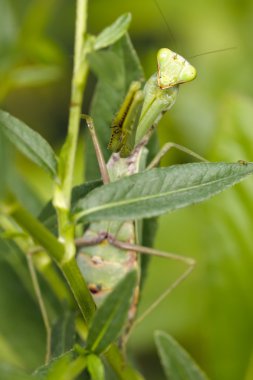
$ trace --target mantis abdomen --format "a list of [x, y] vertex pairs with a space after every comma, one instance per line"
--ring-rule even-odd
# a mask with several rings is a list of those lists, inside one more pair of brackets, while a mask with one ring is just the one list
[[[130, 271], [135, 270], [139, 272], [139, 267], [137, 255], [136, 251], [123, 250], [109, 243], [106, 237], [98, 245], [87, 247], [83, 247], [79, 253], [77, 258], [80, 269], [87, 283], [89, 289], [97, 306], [99, 307], [106, 297], [125, 276]], [[84, 237], [87, 241], [95, 237], [104, 232], [110, 231], [111, 236], [116, 236], [118, 240], [130, 244], [135, 242], [135, 230], [134, 223], [132, 221], [121, 223], [114, 222], [108, 223], [102, 222], [96, 223], [92, 223], [86, 231]], [[130, 322], [134, 318], [138, 301], [139, 289], [139, 284], [136, 284], [136, 288], [134, 297], [128, 318]]]

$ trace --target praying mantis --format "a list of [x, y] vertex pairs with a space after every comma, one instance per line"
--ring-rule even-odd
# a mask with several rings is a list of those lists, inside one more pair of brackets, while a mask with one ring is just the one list
[[[137, 323], [149, 313], [179, 284], [190, 274], [194, 267], [195, 261], [189, 258], [147, 247], [141, 246], [141, 221], [128, 220], [126, 221], [106, 221], [94, 222], [89, 225], [82, 237], [76, 240], [76, 244], [79, 249], [77, 258], [78, 264], [98, 307], [110, 292], [129, 271], [137, 270], [138, 278], [131, 307], [128, 314], [128, 326], [126, 330], [129, 330], [133, 323]], [[147, 144], [156, 126], [163, 114], [173, 106], [177, 97], [179, 85], [192, 81], [196, 76], [196, 69], [185, 59], [169, 49], [163, 48], [158, 51], [157, 58], [158, 71], [146, 83], [142, 90], [140, 82], [133, 82], [119, 111], [112, 122], [111, 137], [108, 147], [113, 152], [109, 160], [106, 164], [101, 151], [92, 119], [84, 114], [91, 135], [104, 184], [115, 181], [125, 176], [130, 176], [141, 171], [150, 169], [156, 166], [164, 154], [171, 148], [171, 144], [165, 146], [146, 168]], [[139, 286], [141, 274], [139, 254], [153, 255], [182, 262], [187, 266], [185, 270], [146, 311], [137, 321], [133, 322], [135, 318], [139, 295]], [[183, 147], [177, 146], [188, 153], [193, 153]], [[194, 154], [196, 158], [201, 159], [198, 155]]]

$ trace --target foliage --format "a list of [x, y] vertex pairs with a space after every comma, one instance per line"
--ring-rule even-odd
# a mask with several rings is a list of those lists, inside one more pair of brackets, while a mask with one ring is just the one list
[[[0, 195], [2, 196], [0, 220], [1, 276], [1, 315], [0, 356], [7, 364], [0, 365], [0, 377], [4, 379], [58, 379], [67, 380], [83, 378], [98, 380], [109, 378], [109, 371], [114, 371], [115, 379], [142, 379], [140, 373], [124, 358], [117, 345], [126, 326], [128, 311], [134, 297], [137, 275], [134, 271], [125, 276], [97, 310], [88, 289], [75, 260], [75, 235], [86, 229], [91, 222], [105, 220], [123, 220], [148, 218], [201, 202], [234, 185], [253, 173], [253, 164], [243, 161], [232, 163], [227, 162], [183, 164], [149, 170], [126, 177], [104, 186], [98, 179], [98, 174], [96, 158], [89, 141], [86, 150], [86, 178], [92, 181], [73, 188], [73, 171], [77, 146], [78, 128], [80, 112], [70, 116], [68, 136], [58, 156], [41, 135], [7, 112], [0, 110], [0, 143], [1, 181]], [[82, 100], [89, 66], [98, 79], [91, 107], [91, 111], [105, 156], [111, 120], [122, 102], [130, 83], [137, 79], [143, 81], [143, 70], [127, 33], [131, 17], [125, 13], [96, 37], [84, 34], [85, 22], [81, 26], [81, 36], [86, 35], [86, 40], [80, 39], [77, 28], [75, 61], [83, 64], [75, 67], [72, 89], [78, 99]], [[27, 53], [47, 57], [34, 48], [34, 37], [31, 32], [38, 38], [41, 49], [48, 52], [48, 59], [57, 62], [56, 67], [50, 63], [42, 67], [38, 64], [31, 68], [21, 67], [15, 56], [5, 75], [13, 80], [4, 82], [0, 95], [5, 96], [14, 87], [41, 84], [58, 78], [57, 48], [42, 36], [42, 26], [32, 22], [34, 16], [26, 19], [19, 37], [7, 37], [12, 47], [25, 42]], [[35, 212], [20, 201], [23, 190], [28, 199], [30, 194], [17, 178], [18, 187], [13, 189], [11, 175], [5, 175], [4, 165], [10, 159], [8, 151], [9, 141], [20, 152], [49, 175], [52, 188], [51, 201], [43, 205], [39, 218], [35, 217]], [[222, 244], [232, 244], [228, 229], [235, 231], [235, 235], [245, 248], [247, 264], [251, 264], [251, 242], [247, 241], [246, 230], [250, 228], [250, 182], [233, 193], [224, 196], [222, 206], [227, 212], [220, 212], [220, 198], [213, 203], [213, 209], [207, 211], [205, 220], [211, 220], [226, 237]], [[234, 160], [229, 149], [239, 148], [237, 140], [248, 150], [248, 129], [241, 115], [246, 115], [246, 119], [252, 119], [252, 100], [230, 97], [226, 105], [226, 119], [221, 121], [224, 127], [216, 137], [215, 146], [224, 152], [224, 161]], [[176, 380], [207, 379], [205, 375], [181, 346], [164, 332], [156, 332], [155, 339], [158, 351], [167, 378]], [[233, 274], [238, 283], [233, 294], [243, 295], [251, 282], [251, 274], [246, 269], [242, 280], [238, 268], [240, 261], [239, 257], [224, 270]], [[43, 310], [47, 311], [51, 326], [47, 332], [47, 344], [50, 335], [49, 361], [41, 368], [43, 353], [46, 343], [40, 315]], [[32, 288], [33, 284], [29, 279], [26, 261], [27, 254], [32, 255], [42, 293], [43, 299]], [[246, 356], [252, 348], [249, 342], [242, 359], [241, 371], [249, 378], [253, 366]], [[50, 3], [38, 1], [29, 11], [33, 16], [39, 9], [46, 20]], [[213, 332], [212, 343], [219, 352], [218, 333]], [[213, 282], [214, 270], [209, 267], [206, 282]], [[235, 122], [236, 138], [225, 128]], [[236, 325], [230, 317], [235, 310], [228, 310], [228, 321], [235, 330]], [[235, 198], [244, 199], [240, 207], [235, 207]], [[1, 4], [13, 16], [8, 1]], [[85, 1], [78, 1], [81, 10], [86, 11]], [[219, 318], [218, 314], [209, 305], [212, 317]], [[253, 314], [247, 301], [248, 315]], [[224, 300], [229, 293], [224, 286]], [[244, 229], [238, 228], [239, 221], [244, 224]], [[34, 307], [36, 311], [30, 319], [30, 312]], [[214, 210], [222, 217], [217, 220]], [[37, 305], [36, 296], [39, 300], [40, 309]], [[246, 327], [242, 334], [248, 335]], [[77, 106], [71, 101], [71, 108]], [[226, 378], [226, 367], [223, 373]]]

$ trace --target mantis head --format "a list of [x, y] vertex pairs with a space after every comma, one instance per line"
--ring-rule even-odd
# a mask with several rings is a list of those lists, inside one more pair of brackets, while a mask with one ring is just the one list
[[181, 56], [167, 48], [163, 48], [158, 51], [157, 57], [158, 71], [158, 84], [161, 89], [165, 89], [176, 86], [176, 85], [184, 83], [191, 81], [196, 77], [197, 73], [195, 68], [186, 60]]

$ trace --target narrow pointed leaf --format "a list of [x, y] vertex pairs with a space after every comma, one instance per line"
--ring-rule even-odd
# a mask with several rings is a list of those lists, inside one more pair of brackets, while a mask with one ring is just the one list
[[87, 350], [99, 354], [105, 350], [120, 334], [125, 323], [130, 306], [137, 280], [137, 275], [135, 271], [131, 271], [126, 276], [106, 299], [99, 309], [97, 311], [91, 324], [87, 340]]
[[111, 45], [121, 38], [126, 32], [128, 28], [131, 21], [131, 15], [130, 13], [126, 13], [121, 16], [111, 25], [103, 30], [97, 37], [94, 45], [94, 49], [97, 50], [107, 47]]
[[104, 366], [101, 360], [98, 355], [91, 354], [86, 357], [87, 363], [87, 367], [89, 374], [90, 372], [91, 378], [93, 380], [105, 380]]
[[35, 163], [41, 167], [45, 170], [52, 176], [56, 176], [57, 164], [57, 159], [55, 154], [52, 148], [42, 136], [27, 126], [26, 124], [4, 111], [0, 110], [0, 128], [6, 136], [16, 148]]
[[161, 331], [157, 331], [155, 334], [155, 340], [158, 351], [163, 368], [165, 373], [168, 380], [207, 380], [206, 376], [189, 355], [172, 337], [165, 333]]
[[239, 182], [249, 175], [253, 174], [253, 163], [195, 163], [189, 164], [176, 165], [165, 168], [154, 169], [127, 177], [92, 191], [83, 199], [78, 202], [75, 210], [77, 219], [84, 217], [86, 221], [104, 220], [122, 220], [146, 218], [163, 214], [208, 199]]
[[76, 380], [81, 373], [82, 373], [86, 366], [86, 360], [84, 356], [79, 356], [72, 350], [68, 352], [52, 360], [51, 360], [49, 364], [38, 368], [33, 374], [33, 378], [40, 380], [67, 380], [65, 379], [72, 380]]
[[74, 346], [75, 340], [75, 313], [69, 311], [65, 311], [54, 323], [52, 327], [51, 350], [51, 359], [59, 356], [70, 350]]

